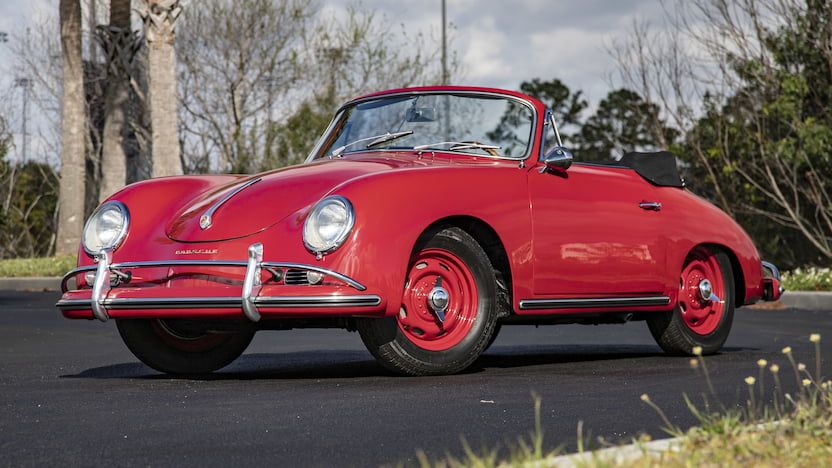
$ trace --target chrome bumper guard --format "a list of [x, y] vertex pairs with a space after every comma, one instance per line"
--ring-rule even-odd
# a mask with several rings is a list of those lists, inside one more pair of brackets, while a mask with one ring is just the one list
[[[255, 243], [248, 247], [248, 261], [204, 260], [182, 260], [112, 263], [112, 250], [103, 250], [97, 257], [97, 265], [81, 267], [72, 270], [63, 277], [61, 284], [62, 292], [67, 292], [69, 279], [81, 273], [96, 271], [90, 300], [61, 300], [55, 305], [59, 308], [69, 310], [90, 307], [95, 318], [102, 321], [110, 319], [107, 309], [130, 309], [153, 308], [175, 309], [180, 308], [226, 308], [241, 307], [246, 317], [253, 322], [259, 321], [261, 317], [258, 307], [294, 308], [299, 307], [338, 307], [377, 306], [382, 302], [378, 295], [310, 296], [258, 296], [262, 285], [260, 277], [262, 270], [295, 269], [317, 272], [340, 281], [359, 291], [367, 290], [364, 285], [342, 274], [326, 269], [310, 265], [284, 262], [263, 262], [263, 244]], [[180, 266], [215, 267], [239, 267], [246, 268], [241, 297], [177, 298], [105, 298], [111, 287], [111, 274], [115, 275], [117, 280], [131, 278], [123, 270], [143, 268]]]
[[781, 274], [778, 268], [772, 263], [766, 261], [762, 261], [761, 264], [763, 271], [763, 279], [765, 291], [764, 292], [764, 300], [769, 301], [778, 300], [785, 291], [785, 288], [781, 284]]

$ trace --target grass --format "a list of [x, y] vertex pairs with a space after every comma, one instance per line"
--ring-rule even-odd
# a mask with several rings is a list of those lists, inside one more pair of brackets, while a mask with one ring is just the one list
[[782, 284], [787, 290], [794, 291], [832, 291], [832, 268], [820, 268], [810, 267], [805, 269], [799, 268], [788, 272], [784, 272], [782, 276]]
[[62, 276], [68, 271], [76, 266], [76, 255], [69, 255], [62, 256], [31, 258], [6, 259], [0, 260], [0, 277], [26, 277], [49, 276]]
[[[809, 338], [815, 348], [814, 362], [807, 364], [796, 362], [790, 347], [782, 348], [782, 364], [758, 360], [754, 371], [741, 384], [747, 394], [746, 405], [727, 407], [719, 402], [712, 388], [707, 364], [700, 351], [691, 361], [691, 367], [702, 373], [710, 390], [699, 407], [686, 394], [683, 398], [700, 425], [685, 431], [672, 425], [661, 408], [653, 402], [646, 393], [640, 399], [656, 412], [670, 435], [680, 439], [671, 450], [657, 452], [644, 447], [650, 437], [642, 436], [633, 443], [639, 448], [634, 457], [616, 457], [608, 452], [584, 452], [584, 442], [580, 425], [578, 429], [578, 449], [581, 457], [572, 459], [573, 465], [580, 467], [609, 467], [634, 468], [711, 466], [716, 467], [815, 467], [832, 465], [832, 381], [821, 376], [821, 336], [813, 333]], [[477, 454], [464, 444], [464, 457], [431, 460], [423, 453], [418, 453], [421, 467], [463, 467], [552, 466], [550, 458], [558, 452], [545, 452], [540, 417], [540, 400], [535, 397], [535, 428], [528, 438], [521, 438], [507, 459], [499, 459], [496, 450], [487, 450]], [[796, 379], [797, 390], [791, 394], [784, 392], [781, 378]], [[773, 391], [767, 392], [764, 383], [767, 378], [775, 385]]]

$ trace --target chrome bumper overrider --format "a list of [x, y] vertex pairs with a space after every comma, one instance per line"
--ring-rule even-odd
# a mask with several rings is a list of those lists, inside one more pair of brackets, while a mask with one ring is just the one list
[[781, 274], [778, 268], [772, 263], [766, 261], [762, 261], [761, 264], [763, 270], [764, 300], [769, 301], [777, 301], [785, 291], [781, 284]]
[[[317, 272], [342, 282], [360, 292], [367, 289], [364, 285], [342, 274], [326, 269], [310, 265], [282, 262], [263, 262], [263, 244], [257, 243], [248, 247], [248, 261], [204, 260], [182, 260], [112, 263], [112, 250], [102, 251], [97, 258], [97, 265], [81, 267], [72, 270], [63, 277], [61, 284], [62, 292], [67, 292], [69, 279], [81, 273], [96, 271], [91, 299], [64, 299], [57, 302], [56, 306], [63, 310], [91, 309], [94, 317], [102, 321], [109, 320], [108, 310], [129, 309], [241, 308], [249, 320], [257, 322], [261, 317], [258, 307], [281, 308], [356, 307], [371, 307], [381, 304], [381, 298], [376, 295], [282, 296], [260, 296], [262, 270], [295, 269]], [[235, 267], [246, 268], [241, 295], [229, 297], [132, 298], [106, 298], [111, 288], [111, 273], [119, 279], [131, 277], [122, 270], [158, 267], [176, 267], [181, 266], [210, 267]]]

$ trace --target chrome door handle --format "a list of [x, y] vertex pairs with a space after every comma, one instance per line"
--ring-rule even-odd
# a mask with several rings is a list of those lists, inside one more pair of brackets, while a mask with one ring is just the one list
[[656, 211], [660, 211], [663, 205], [659, 202], [640, 202], [639, 205], [640, 208], [646, 210]]

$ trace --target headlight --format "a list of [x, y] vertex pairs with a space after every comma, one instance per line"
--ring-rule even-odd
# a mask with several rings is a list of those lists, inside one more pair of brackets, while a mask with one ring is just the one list
[[123, 240], [127, 233], [129, 225], [129, 211], [123, 203], [116, 201], [109, 201], [98, 207], [87, 221], [84, 228], [82, 242], [83, 247], [88, 254], [95, 255], [105, 249], [115, 249]]
[[330, 196], [320, 201], [310, 212], [304, 223], [303, 236], [304, 243], [309, 250], [318, 254], [328, 253], [338, 248], [348, 236], [354, 225], [354, 212], [351, 204], [346, 198], [339, 196]]

